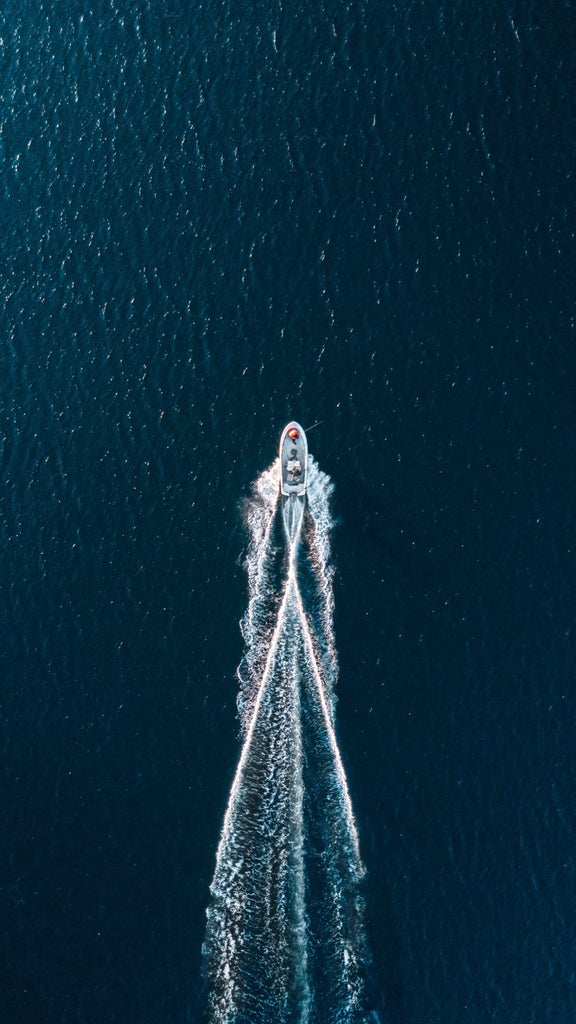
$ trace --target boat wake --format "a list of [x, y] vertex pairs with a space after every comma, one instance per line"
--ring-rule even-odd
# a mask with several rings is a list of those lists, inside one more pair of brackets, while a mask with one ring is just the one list
[[262, 474], [255, 484], [252, 498], [246, 505], [246, 524], [250, 536], [246, 560], [250, 601], [241, 625], [246, 649], [239, 670], [239, 705], [243, 744], [222, 827], [208, 911], [204, 950], [210, 1024], [366, 1024], [373, 1019], [365, 1005], [364, 969], [366, 954], [359, 884], [364, 872], [359, 850], [358, 835], [334, 727], [334, 687], [338, 668], [333, 633], [333, 593], [329, 553], [331, 481], [309, 456], [307, 497], [280, 498], [276, 464]]

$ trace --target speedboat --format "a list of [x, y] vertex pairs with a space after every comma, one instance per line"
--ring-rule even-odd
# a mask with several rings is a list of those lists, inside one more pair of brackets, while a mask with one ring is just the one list
[[306, 435], [302, 427], [296, 422], [292, 421], [284, 429], [280, 440], [279, 453], [280, 486], [281, 494], [287, 496], [304, 496], [306, 489], [308, 450]]

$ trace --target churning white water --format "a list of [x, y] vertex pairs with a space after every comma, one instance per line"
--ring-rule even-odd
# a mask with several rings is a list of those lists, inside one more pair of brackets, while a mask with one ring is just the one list
[[246, 649], [239, 671], [239, 703], [243, 744], [224, 819], [212, 884], [204, 948], [211, 1024], [363, 1024], [367, 1019], [363, 978], [365, 950], [359, 883], [363, 874], [356, 826], [334, 727], [334, 689], [337, 667], [333, 628], [333, 599], [329, 536], [333, 524], [328, 506], [333, 484], [309, 456], [307, 497], [280, 498], [276, 464], [257, 479], [245, 511], [249, 542], [246, 562], [249, 590], [248, 608], [241, 624]]

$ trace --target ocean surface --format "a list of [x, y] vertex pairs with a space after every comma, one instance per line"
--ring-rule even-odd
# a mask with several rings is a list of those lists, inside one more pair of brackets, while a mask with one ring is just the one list
[[5, 0], [0, 11], [0, 474], [0, 1024], [197, 1024], [206, 1002], [202, 952], [218, 843], [241, 744], [236, 671], [245, 651], [239, 625], [248, 605], [244, 500], [275, 454], [281, 429], [293, 417], [306, 427], [313, 459], [332, 481], [334, 625], [338, 662], [336, 732], [358, 828], [373, 1004], [384, 1024], [572, 1024], [576, 1019], [576, 680], [574, 538], [576, 523], [576, 10], [571, 0], [486, 0], [481, 6], [437, 0], [243, 4], [145, 0]]

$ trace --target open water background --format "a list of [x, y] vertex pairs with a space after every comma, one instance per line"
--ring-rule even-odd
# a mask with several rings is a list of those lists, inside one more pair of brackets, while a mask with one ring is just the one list
[[325, 421], [308, 436], [312, 453], [335, 482], [336, 630], [340, 661], [338, 733], [361, 834], [375, 983], [383, 998], [382, 1019], [397, 1024], [571, 1024], [576, 1018], [575, 642], [575, 181], [576, 11], [568, 0], [459, 2], [231, 3], [5, 0], [0, 13], [0, 471], [0, 692], [1, 696], [0, 1021], [7, 1024], [199, 1021], [200, 951], [217, 840], [238, 749], [235, 669], [243, 653], [238, 623], [246, 604], [240, 500], [272, 457], [286, 420]]

